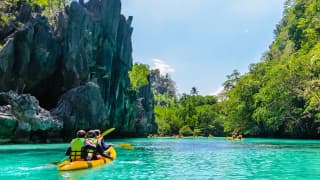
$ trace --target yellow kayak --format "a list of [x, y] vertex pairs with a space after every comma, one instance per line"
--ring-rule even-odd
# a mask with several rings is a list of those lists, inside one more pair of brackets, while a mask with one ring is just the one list
[[227, 137], [227, 140], [244, 140], [244, 138], [239, 138]]
[[93, 167], [98, 166], [105, 164], [111, 163], [112, 161], [116, 159], [116, 152], [114, 148], [112, 147], [109, 148], [110, 156], [114, 159], [112, 160], [108, 158], [103, 158], [98, 160], [84, 161], [75, 161], [71, 162], [68, 160], [62, 162], [57, 168], [57, 170], [62, 171], [75, 170], [80, 169], [84, 169]]

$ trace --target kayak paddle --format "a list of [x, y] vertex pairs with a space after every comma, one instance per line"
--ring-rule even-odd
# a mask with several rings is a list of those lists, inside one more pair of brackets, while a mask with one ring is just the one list
[[133, 146], [130, 144], [111, 144], [112, 146], [116, 146], [120, 147], [124, 149], [130, 150], [134, 150], [134, 146]]
[[97, 139], [100, 138], [101, 138], [105, 136], [115, 130], [115, 128], [111, 128], [105, 131], [99, 136], [98, 135]]
[[[120, 147], [126, 149], [130, 150], [134, 150], [134, 147], [130, 144], [111, 144], [111, 145]], [[109, 129], [104, 132], [98, 137], [97, 138], [97, 139], [102, 138], [108, 134], [115, 130], [115, 128], [111, 128]]]
[[70, 157], [67, 156], [62, 159], [57, 161], [51, 162], [48, 164], [56, 165], [64, 161], [65, 160], [66, 160]]

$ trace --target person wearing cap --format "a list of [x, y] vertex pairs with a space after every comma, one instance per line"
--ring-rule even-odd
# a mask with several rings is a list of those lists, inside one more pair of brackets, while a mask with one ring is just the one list
[[96, 134], [94, 130], [89, 130], [87, 133], [87, 138], [84, 143], [85, 143], [85, 144], [84, 148], [86, 153], [86, 158], [84, 159], [89, 160], [94, 160], [98, 159], [97, 154], [97, 148], [96, 144], [97, 142], [97, 138]]
[[114, 158], [110, 157], [109, 151], [106, 151], [112, 146], [110, 145], [105, 144], [103, 137], [100, 137], [101, 131], [99, 129], [95, 129], [94, 131], [96, 135], [97, 139], [96, 144], [96, 149], [98, 154], [104, 157], [108, 158], [112, 160]]

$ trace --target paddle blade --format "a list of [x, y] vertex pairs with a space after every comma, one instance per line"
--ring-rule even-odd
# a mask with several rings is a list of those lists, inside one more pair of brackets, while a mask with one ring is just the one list
[[48, 163], [54, 165], [60, 164], [59, 163], [60, 161], [55, 161], [53, 162]]
[[57, 161], [51, 162], [49, 164], [55, 165], [59, 164], [65, 160], [66, 160], [70, 157], [67, 156], [62, 159]]
[[99, 137], [100, 138], [105, 136], [115, 130], [115, 128], [111, 128], [107, 130], [102, 133]]
[[134, 150], [134, 147], [130, 144], [119, 144], [119, 147], [130, 150]]

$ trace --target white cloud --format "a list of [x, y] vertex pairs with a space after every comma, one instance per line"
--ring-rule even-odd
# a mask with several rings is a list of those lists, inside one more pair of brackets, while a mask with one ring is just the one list
[[164, 61], [160, 59], [153, 59], [152, 62], [153, 60], [154, 67], [151, 69], [158, 69], [160, 70], [160, 74], [163, 75], [168, 74], [166, 73], [171, 73], [175, 72], [175, 69], [168, 64]]
[[215, 95], [216, 96], [220, 94], [224, 89], [223, 85], [222, 87], [221, 85], [215, 92], [208, 94], [211, 95]]

